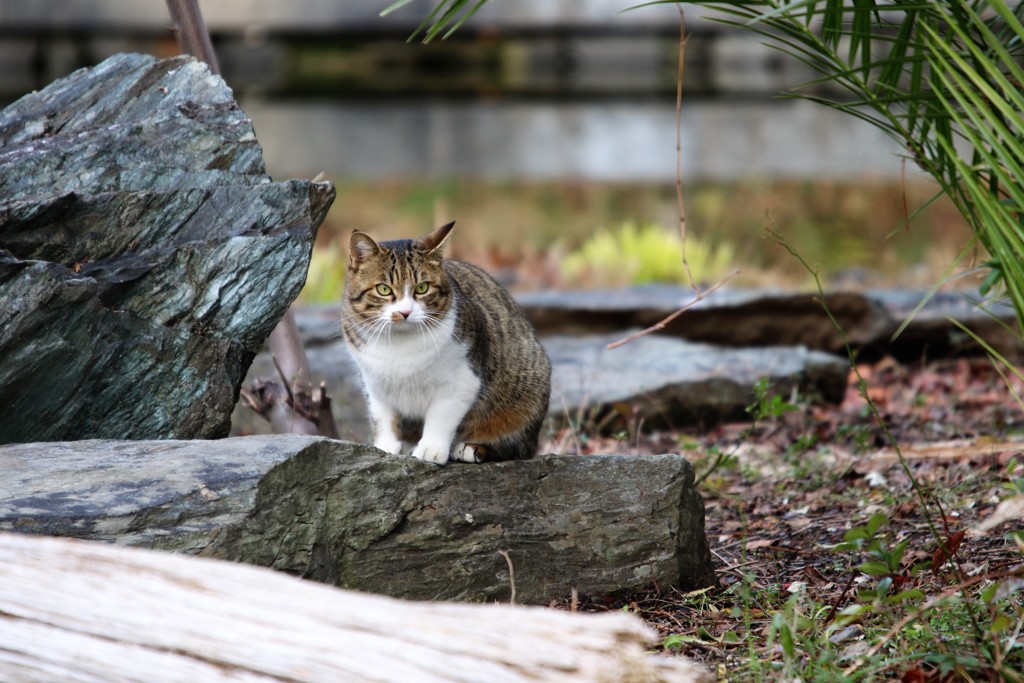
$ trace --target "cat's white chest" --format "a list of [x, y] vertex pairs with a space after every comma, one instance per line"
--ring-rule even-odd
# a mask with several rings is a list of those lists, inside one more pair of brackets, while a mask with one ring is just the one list
[[451, 311], [437, 327], [383, 336], [359, 349], [352, 349], [352, 353], [362, 373], [368, 393], [387, 404], [395, 412], [411, 417], [424, 417], [432, 405], [455, 396], [464, 397], [460, 403], [470, 404], [480, 389], [480, 381], [469, 364], [467, 346], [454, 338], [455, 312]]

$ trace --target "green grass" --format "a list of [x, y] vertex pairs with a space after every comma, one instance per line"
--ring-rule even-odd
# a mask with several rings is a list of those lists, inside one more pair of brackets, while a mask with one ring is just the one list
[[711, 284], [723, 278], [733, 267], [735, 260], [735, 247], [726, 241], [716, 244], [691, 236], [687, 239], [685, 250], [689, 273], [682, 263], [683, 246], [678, 232], [652, 223], [640, 224], [627, 220], [615, 229], [604, 229], [595, 233], [562, 260], [560, 272], [566, 282], [577, 288], [592, 286], [624, 286], [655, 283], [689, 284], [690, 274], [698, 284]]
[[[909, 526], [894, 512], [906, 497], [872, 499], [873, 514], [863, 512], [868, 505], [855, 490], [831, 493], [827, 507], [848, 511], [851, 526], [837, 543], [812, 550], [748, 511], [746, 496], [732, 498], [727, 483], [709, 488], [705, 481], [705, 495], [734, 511], [743, 528], [739, 551], [722, 560], [732, 581], [725, 590], [708, 590], [668, 597], [661, 595], [649, 605], [637, 600], [635, 613], [656, 623], [667, 613], [690, 621], [684, 629], [662, 629], [662, 649], [700, 659], [717, 671], [719, 680], [732, 682], [791, 681], [1024, 681], [1024, 578], [1020, 569], [1021, 553], [1009, 546], [999, 555], [990, 556], [1001, 565], [985, 570], [992, 578], [962, 573], [960, 562], [977, 560], [978, 539], [968, 539], [961, 558], [932, 571], [934, 545], [917, 521]], [[787, 463], [788, 473], [768, 458], [751, 463], [740, 490], [748, 491], [766, 478], [790, 485], [785, 493], [797, 506], [820, 490], [834, 490], [822, 483], [831, 473], [826, 462]], [[1004, 488], [1004, 497], [1018, 494], [1021, 488], [1015, 459], [993, 478], [971, 478], [960, 499], [947, 491], [942, 504], [947, 511], [970, 509], [983, 491]], [[820, 581], [781, 583], [765, 565], [781, 562], [786, 557], [815, 568]], [[780, 552], [772, 559], [772, 548], [763, 546], [765, 534], [778, 538]], [[718, 469], [726, 479], [737, 479], [735, 460]], [[772, 409], [763, 399], [764, 414], [779, 414], [780, 403]], [[746, 548], [752, 539], [762, 540], [756, 551]], [[819, 479], [815, 488], [806, 481], [810, 476]], [[757, 466], [769, 468], [758, 477]]]

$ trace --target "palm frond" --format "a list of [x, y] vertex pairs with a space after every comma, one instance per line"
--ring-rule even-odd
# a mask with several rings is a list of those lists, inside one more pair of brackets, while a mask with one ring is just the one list
[[[757, 33], [773, 46], [815, 70], [820, 76], [789, 93], [869, 122], [899, 142], [914, 161], [932, 176], [965, 218], [993, 259], [993, 274], [1006, 291], [1024, 328], [1024, 119], [1024, 21], [1024, 3], [1008, 3], [997, 0], [722, 0], [693, 3], [716, 11], [719, 23]], [[482, 6], [486, 0], [441, 0], [412, 36], [423, 35], [424, 42], [449, 36]], [[648, 0], [628, 9], [674, 3], [678, 0]], [[411, 0], [395, 0], [383, 13], [408, 5]]]
[[[918, 165], [930, 173], [972, 226], [996, 266], [993, 272], [1013, 305], [1024, 328], [1024, 120], [1024, 68], [1020, 59], [1024, 44], [1021, 3], [951, 0], [947, 2], [881, 2], [877, 0], [803, 0], [792, 2], [766, 2], [749, 3], [698, 2], [725, 15], [723, 22], [759, 33], [775, 47], [817, 70], [820, 77], [792, 91], [791, 95], [823, 104], [871, 123], [904, 145]], [[843, 99], [828, 93], [846, 93]]]
[[[431, 42], [440, 36], [442, 40], [447, 38], [459, 28], [488, 1], [478, 0], [472, 5], [473, 0], [441, 0], [414, 31], [408, 39], [409, 43], [422, 33], [422, 42], [427, 43]], [[397, 0], [380, 12], [380, 16], [385, 16], [413, 2], [413, 0]]]

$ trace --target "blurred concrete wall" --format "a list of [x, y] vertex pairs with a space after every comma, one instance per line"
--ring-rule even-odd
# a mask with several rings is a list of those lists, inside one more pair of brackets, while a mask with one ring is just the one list
[[[378, 15], [390, 0], [201, 0], [226, 78], [253, 119], [272, 171], [282, 175], [325, 172], [355, 177], [482, 175], [492, 177], [573, 178], [601, 180], [671, 181], [675, 175], [675, 94], [679, 16], [675, 6], [657, 6], [622, 12], [636, 0], [493, 0], [450, 40], [428, 46], [406, 43], [406, 38], [435, 5], [435, 0], [419, 0], [384, 18]], [[897, 176], [901, 169], [898, 147], [864, 123], [806, 102], [778, 100], [774, 95], [814, 77], [808, 68], [763, 45], [755, 35], [725, 29], [689, 6], [683, 112], [683, 173], [687, 179], [727, 180], [745, 176], [828, 177]], [[160, 0], [0, 0], [0, 99], [11, 100], [58, 77], [120, 51], [176, 54], [165, 3]]]

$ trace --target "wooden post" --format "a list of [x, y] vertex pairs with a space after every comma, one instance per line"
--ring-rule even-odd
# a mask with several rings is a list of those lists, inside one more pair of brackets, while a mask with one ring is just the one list
[[220, 74], [220, 69], [208, 30], [202, 17], [198, 4], [198, 0], [165, 0], [174, 24], [174, 28], [179, 45], [183, 52], [191, 55], [207, 63], [213, 73]]

